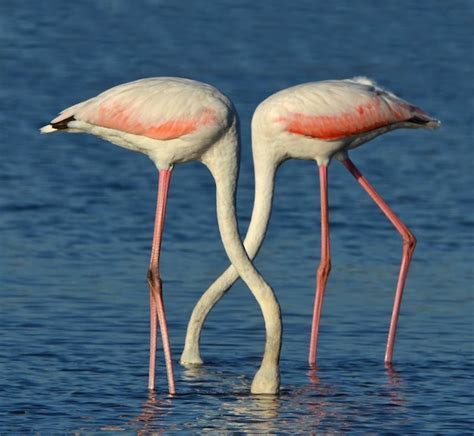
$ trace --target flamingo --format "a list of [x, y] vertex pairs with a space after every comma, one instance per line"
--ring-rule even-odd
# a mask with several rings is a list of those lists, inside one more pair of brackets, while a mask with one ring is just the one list
[[[349, 158], [348, 151], [382, 134], [398, 128], [437, 128], [441, 123], [419, 108], [405, 101], [379, 86], [373, 81], [363, 76], [345, 80], [332, 80], [302, 84], [280, 91], [264, 100], [257, 108], [252, 119], [252, 142], [255, 176], [255, 195], [252, 215], [244, 245], [251, 260], [256, 256], [263, 241], [270, 217], [276, 169], [289, 158], [314, 160], [319, 167], [321, 210], [321, 257], [318, 269], [308, 361], [313, 368], [316, 362], [318, 335], [324, 293], [331, 268], [329, 234], [328, 205], [328, 165], [333, 158], [339, 160], [356, 179], [386, 216], [400, 234], [403, 242], [402, 258], [389, 330], [384, 360], [388, 365], [392, 363], [395, 338], [401, 301], [410, 263], [416, 243], [414, 235], [389, 207]], [[189, 322], [181, 363], [202, 364], [199, 345], [201, 331], [208, 313], [238, 278], [238, 273], [231, 265], [204, 293], [194, 309]]]
[[160, 254], [167, 198], [172, 171], [175, 164], [199, 160], [209, 169], [215, 181], [217, 217], [221, 236], [228, 257], [255, 297], [263, 314], [266, 331], [266, 341], [262, 362], [251, 384], [251, 392], [258, 394], [274, 394], [278, 392], [280, 383], [279, 360], [281, 345], [281, 322], [280, 307], [272, 289], [254, 267], [248, 257], [240, 239], [235, 210], [235, 195], [239, 166], [239, 154], [240, 140], [237, 114], [230, 100], [215, 88], [209, 85], [188, 79], [167, 77], [159, 77], [139, 80], [114, 87], [94, 97], [66, 109], [40, 130], [43, 134], [60, 131], [89, 133], [131, 150], [144, 153], [152, 160], [159, 172], [158, 191], [151, 255], [147, 278], [150, 290], [150, 330], [149, 389], [155, 389], [155, 365], [157, 318], [161, 332], [166, 363], [169, 394], [176, 393], [170, 346], [162, 293], [162, 282], [160, 272]]

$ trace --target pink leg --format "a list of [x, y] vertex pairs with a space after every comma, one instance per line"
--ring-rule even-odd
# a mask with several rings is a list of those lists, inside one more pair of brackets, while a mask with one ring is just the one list
[[149, 389], [154, 389], [155, 385], [155, 366], [156, 344], [156, 316], [158, 317], [162, 338], [167, 370], [169, 393], [174, 395], [175, 391], [175, 385], [171, 354], [171, 349], [169, 341], [166, 319], [162, 294], [162, 282], [160, 276], [159, 265], [159, 261], [161, 245], [166, 207], [167, 197], [171, 175], [171, 169], [169, 170], [161, 170], [159, 173], [159, 180], [157, 204], [154, 231], [150, 264], [148, 272], [148, 281], [150, 288], [150, 326], [151, 330], [150, 335], [150, 354], [149, 377]]
[[152, 390], [154, 389], [155, 379], [156, 352], [157, 344], [157, 311], [156, 304], [151, 287], [150, 288], [150, 345], [149, 368], [149, 380], [148, 389]]
[[405, 284], [410, 263], [416, 244], [416, 238], [385, 202], [355, 166], [351, 160], [347, 158], [343, 162], [344, 166], [348, 169], [375, 202], [401, 235], [403, 242], [403, 251], [401, 264], [396, 291], [394, 304], [391, 319], [386, 349], [385, 356], [385, 364], [391, 364], [393, 359], [393, 353], [399, 314]]
[[320, 320], [323, 302], [324, 293], [331, 268], [330, 252], [329, 233], [328, 206], [328, 185], [327, 166], [322, 165], [319, 167], [320, 179], [320, 191], [321, 213], [321, 258], [317, 273], [317, 283], [313, 314], [311, 335], [309, 353], [309, 362], [310, 366], [314, 366], [316, 361], [317, 347]]

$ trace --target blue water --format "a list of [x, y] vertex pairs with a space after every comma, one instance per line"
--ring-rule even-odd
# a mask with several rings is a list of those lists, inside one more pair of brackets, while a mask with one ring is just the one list
[[[106, 431], [149, 432], [340, 433], [472, 433], [473, 283], [472, 227], [473, 223], [472, 168], [473, 85], [472, 30], [474, 4], [470, 1], [313, 1], [141, 1], [111, 0], [71, 2], [5, 1], [0, 2], [0, 432], [91, 433]], [[215, 84], [233, 100], [241, 118], [243, 145], [238, 201], [241, 230], [246, 229], [254, 196], [249, 133], [252, 111], [262, 99], [279, 89], [307, 81], [368, 75], [443, 121], [439, 131], [396, 131], [353, 152], [353, 160], [414, 232], [419, 242], [411, 268], [401, 314], [393, 370], [384, 369], [383, 355], [401, 249], [400, 237], [340, 164], [330, 167], [330, 210], [333, 265], [324, 308], [317, 371], [309, 371], [306, 360], [316, 268], [319, 258], [319, 216], [318, 177], [314, 162], [287, 161], [278, 172], [274, 212], [266, 240], [256, 264], [279, 295], [284, 321], [281, 396], [268, 398], [249, 395], [249, 386], [262, 354], [263, 321], [249, 292], [240, 282], [209, 317], [202, 339], [203, 368], [189, 370], [175, 364], [178, 396], [167, 397], [164, 367], [160, 359], [157, 393], [147, 393], [148, 291], [145, 278], [152, 231], [157, 176], [153, 164], [147, 158], [85, 135], [39, 135], [37, 129], [63, 108], [114, 85], [139, 78], [165, 75], [184, 76]], [[177, 166], [172, 181], [162, 256], [165, 294], [175, 361], [180, 357], [189, 314], [200, 295], [227, 264], [216, 225], [212, 178], [201, 164]]]

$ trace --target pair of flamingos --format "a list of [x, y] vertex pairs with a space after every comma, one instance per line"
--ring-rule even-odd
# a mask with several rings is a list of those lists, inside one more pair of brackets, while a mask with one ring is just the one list
[[241, 242], [236, 218], [235, 196], [239, 167], [239, 130], [237, 114], [230, 100], [213, 86], [186, 79], [165, 77], [144, 79], [114, 87], [95, 97], [68, 108], [40, 130], [44, 133], [59, 131], [92, 133], [122, 147], [145, 153], [154, 162], [159, 172], [158, 197], [148, 281], [150, 288], [150, 348], [149, 389], [155, 388], [155, 361], [158, 321], [162, 335], [170, 393], [176, 393], [162, 294], [159, 261], [167, 197], [172, 170], [175, 164], [197, 160], [207, 166], [215, 180], [218, 225], [225, 250], [232, 264], [203, 295], [193, 311], [181, 360], [183, 364], [202, 364], [199, 351], [200, 332], [206, 317], [211, 309], [240, 276], [256, 298], [264, 317], [266, 332], [266, 341], [262, 363], [253, 380], [250, 392], [258, 394], [276, 394], [280, 386], [279, 363], [282, 329], [280, 308], [272, 289], [252, 264], [264, 238], [271, 212], [275, 175], [278, 166], [290, 158], [314, 160], [319, 165], [321, 209], [321, 258], [318, 270], [308, 363], [315, 365], [319, 325], [325, 287], [331, 267], [330, 258], [328, 212], [328, 166], [332, 158], [340, 160], [367, 192], [399, 232], [403, 241], [403, 252], [384, 361], [391, 364], [400, 305], [408, 269], [416, 241], [414, 236], [370, 185], [348, 157], [348, 151], [388, 131], [399, 128], [436, 128], [440, 122], [421, 110], [381, 88], [367, 78], [314, 82], [288, 88], [269, 97], [258, 106], [252, 119], [252, 143], [255, 173], [255, 196], [253, 212], [245, 243]]

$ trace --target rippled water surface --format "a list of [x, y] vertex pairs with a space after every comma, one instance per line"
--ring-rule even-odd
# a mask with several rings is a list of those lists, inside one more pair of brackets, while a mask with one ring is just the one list
[[[151, 1], [14, 2], [0, 1], [0, 280], [0, 432], [58, 432], [235, 431], [258, 433], [428, 432], [442, 434], [472, 433], [473, 287], [472, 223], [473, 3], [467, 0], [378, 2], [256, 1], [191, 2]], [[157, 393], [147, 393], [148, 293], [145, 277], [151, 240], [157, 173], [149, 159], [86, 135], [39, 135], [37, 129], [63, 108], [114, 85], [139, 78], [166, 75], [190, 77], [216, 85], [232, 99], [241, 117], [243, 143], [238, 202], [242, 232], [247, 228], [253, 197], [253, 180], [249, 137], [251, 113], [260, 101], [277, 90], [306, 81], [368, 75], [444, 121], [438, 132], [396, 131], [353, 152], [353, 159], [419, 239], [403, 302], [393, 368], [384, 368], [383, 355], [401, 249], [399, 236], [339, 163], [330, 167], [330, 210], [333, 265], [324, 308], [317, 370], [309, 370], [306, 360], [316, 268], [319, 258], [319, 205], [317, 167], [311, 162], [289, 161], [279, 169], [273, 214], [267, 237], [256, 264], [277, 292], [283, 310], [282, 391], [279, 397], [250, 396], [248, 390], [263, 350], [263, 320], [247, 288], [239, 283], [209, 317], [202, 339], [203, 368], [185, 369], [175, 363], [178, 393], [173, 399], [166, 395], [164, 367], [160, 359]], [[172, 181], [162, 257], [165, 295], [175, 361], [182, 350], [187, 320], [198, 297], [227, 264], [215, 220], [213, 180], [205, 168], [197, 163], [176, 167]]]

